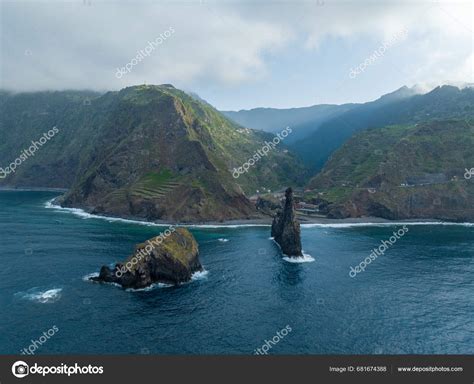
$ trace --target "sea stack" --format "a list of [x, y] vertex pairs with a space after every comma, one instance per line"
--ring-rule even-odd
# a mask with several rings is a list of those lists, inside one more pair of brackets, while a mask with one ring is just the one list
[[164, 233], [136, 246], [134, 254], [129, 257], [124, 263], [119, 263], [112, 269], [106, 266], [102, 266], [99, 276], [90, 279], [99, 282], [117, 283], [125, 288], [135, 288], [133, 289], [145, 288], [155, 283], [160, 283], [176, 285], [191, 280], [192, 274], [203, 269], [200, 263], [199, 258], [198, 244], [191, 233], [186, 228], [176, 228], [172, 227], [172, 230], [168, 230]]
[[280, 246], [283, 253], [290, 257], [299, 257], [303, 256], [302, 251], [300, 231], [300, 225], [296, 218], [296, 214], [294, 206], [293, 192], [291, 187], [285, 191], [285, 196], [286, 198], [283, 210], [278, 212], [276, 216], [274, 217], [271, 230], [271, 235]]

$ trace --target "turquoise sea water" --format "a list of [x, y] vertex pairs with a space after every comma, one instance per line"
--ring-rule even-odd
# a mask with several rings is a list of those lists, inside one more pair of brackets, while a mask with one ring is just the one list
[[45, 203], [58, 194], [50, 192], [2, 191], [0, 195], [0, 353], [19, 353], [55, 325], [58, 330], [43, 343], [36, 343], [35, 354], [75, 353], [188, 354], [251, 354], [287, 326], [292, 329], [268, 349], [271, 354], [414, 354], [474, 353], [474, 225], [408, 225], [409, 231], [354, 279], [349, 276], [350, 267], [359, 264], [383, 240], [387, 240], [400, 225], [386, 226], [376, 225], [321, 225], [302, 228], [303, 249], [313, 258], [314, 262], [292, 263], [283, 260], [275, 243], [269, 239], [270, 227], [190, 228], [200, 245], [200, 259], [207, 272], [198, 276], [190, 283], [175, 287], [159, 287], [144, 291], [127, 291], [112, 285], [101, 285], [86, 281], [86, 276], [99, 270], [101, 265], [114, 263], [128, 256], [136, 243], [143, 241], [168, 228], [100, 219], [67, 211], [44, 207]]

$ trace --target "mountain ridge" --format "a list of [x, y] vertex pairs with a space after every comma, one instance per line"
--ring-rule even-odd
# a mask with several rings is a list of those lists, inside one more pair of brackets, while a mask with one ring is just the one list
[[413, 219], [436, 219], [450, 221], [474, 221], [474, 184], [464, 178], [465, 169], [474, 163], [474, 120], [434, 120], [417, 124], [391, 126], [369, 129], [358, 133], [333, 154], [320, 173], [311, 179], [307, 187], [312, 190], [306, 197], [321, 204], [323, 211], [331, 218], [340, 218], [372, 216], [394, 220]]
[[363, 104], [322, 123], [318, 130], [304, 139], [290, 145], [291, 149], [301, 157], [305, 164], [311, 168], [314, 173], [321, 169], [332, 153], [357, 132], [370, 128], [398, 124], [404, 124], [420, 122], [437, 118], [458, 118], [474, 116], [474, 88], [460, 88], [449, 86], [441, 86], [425, 94], [418, 94], [388, 102], [381, 98], [371, 102]]
[[[7, 117], [2, 122], [1, 133], [8, 151], [0, 152], [2, 164], [9, 163], [24, 144], [18, 144], [25, 136], [34, 138], [44, 127], [58, 126], [59, 133], [7, 178], [0, 181], [2, 186], [37, 186], [69, 188], [68, 192], [60, 201], [63, 206], [81, 208], [98, 214], [140, 217], [150, 220], [159, 219], [185, 221], [200, 221], [245, 218], [258, 215], [243, 192], [251, 193], [262, 186], [273, 189], [291, 183], [302, 183], [303, 168], [298, 161], [284, 150], [284, 142], [257, 163], [252, 170], [236, 179], [232, 178], [232, 169], [240, 166], [268, 141], [273, 139], [273, 135], [243, 128], [228, 120], [210, 105], [196, 100], [170, 85], [154, 86], [141, 85], [125, 88], [117, 92], [108, 92], [84, 103], [82, 99], [72, 101], [57, 94], [58, 105], [30, 99], [35, 96], [15, 95], [13, 101], [3, 94], [0, 107]], [[30, 113], [29, 120], [22, 119], [17, 110], [18, 104]], [[23, 129], [23, 136], [13, 135]], [[297, 170], [293, 176], [287, 170]], [[36, 114], [43, 110], [47, 114]]]

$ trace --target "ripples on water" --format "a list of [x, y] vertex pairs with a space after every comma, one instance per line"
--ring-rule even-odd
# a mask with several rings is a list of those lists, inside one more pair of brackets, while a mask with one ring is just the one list
[[456, 225], [444, 223], [410, 223], [409, 232], [354, 279], [349, 277], [350, 267], [356, 265], [403, 223], [349, 224], [302, 224], [302, 237], [305, 254], [300, 263], [287, 262], [271, 240], [268, 226], [192, 226], [191, 230], [200, 244], [200, 259], [206, 271], [194, 275], [192, 282], [178, 286], [155, 286], [142, 290], [127, 290], [86, 280], [103, 265], [112, 265], [130, 254], [135, 244], [153, 236], [168, 226], [111, 218], [97, 218], [77, 209], [64, 210], [45, 204], [55, 194], [43, 192], [0, 192], [0, 228], [2, 235], [0, 254], [3, 267], [0, 271], [0, 318], [3, 330], [0, 334], [0, 353], [16, 353], [32, 339], [56, 323], [61, 331], [38, 353], [140, 353], [143, 349], [154, 353], [231, 354], [250, 354], [283, 327], [290, 325], [293, 331], [272, 349], [271, 354], [346, 353], [366, 354], [427, 353], [474, 353], [474, 284], [474, 230], [471, 224]]

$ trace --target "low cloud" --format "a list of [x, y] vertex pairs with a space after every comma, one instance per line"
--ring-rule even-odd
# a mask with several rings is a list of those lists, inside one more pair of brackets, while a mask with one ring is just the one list
[[[246, 2], [217, 3], [208, 1], [185, 3], [120, 2], [86, 0], [67, 2], [32, 2], [2, 3], [1, 87], [18, 91], [52, 89], [93, 89], [100, 90], [119, 89], [128, 85], [144, 83], [172, 83], [181, 88], [191, 88], [197, 84], [206, 84], [210, 87], [229, 87], [259, 80], [271, 79], [271, 64], [293, 46], [300, 45], [307, 50], [318, 50], [326, 39], [343, 39], [363, 44], [365, 40], [375, 38], [382, 41], [397, 31], [407, 27], [410, 34], [408, 45], [418, 48], [416, 52], [401, 48], [400, 54], [413, 55], [414, 72], [410, 66], [411, 82], [434, 81], [443, 76], [452, 80], [472, 81], [472, 71], [470, 3], [380, 2], [357, 3], [324, 1], [294, 3], [264, 2], [257, 4]], [[130, 73], [118, 80], [115, 76], [118, 67], [125, 66], [148, 42], [170, 27], [175, 29], [173, 37], [159, 46], [153, 54], [138, 63]]]
[[[127, 85], [146, 82], [153, 83], [186, 83], [192, 81], [208, 81], [230, 85], [251, 80], [265, 75], [264, 55], [279, 51], [287, 43], [288, 33], [283, 33], [284, 29], [265, 21], [248, 21], [230, 8], [219, 8], [215, 5], [184, 4], [118, 3], [84, 3], [75, 3], [3, 4], [2, 87], [17, 90], [25, 90], [70, 88], [117, 89]], [[117, 67], [122, 67], [147, 44], [171, 26], [175, 31], [173, 37], [135, 67], [133, 71], [121, 81], [115, 77]]]

